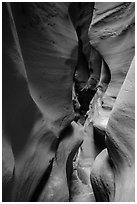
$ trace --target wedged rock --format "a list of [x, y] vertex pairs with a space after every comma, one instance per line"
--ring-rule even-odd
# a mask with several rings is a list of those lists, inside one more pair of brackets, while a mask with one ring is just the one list
[[[88, 118], [85, 123], [86, 124], [88, 125], [90, 122], [93, 123], [94, 129], [95, 130], [103, 135], [105, 134], [105, 130], [110, 113], [112, 107], [104, 105], [105, 96], [104, 98], [104, 96], [107, 89], [109, 85], [111, 78], [111, 73], [109, 68], [107, 64], [97, 51], [92, 48], [91, 51], [91, 56], [93, 51], [96, 53], [88, 60], [91, 60], [91, 65], [94, 61], [95, 64], [98, 64], [95, 62], [99, 59], [98, 58], [100, 59], [102, 63], [97, 63], [99, 64], [98, 66], [94, 65], [94, 69], [93, 76], [96, 77], [97, 75], [99, 81], [96, 85], [96, 91], [95, 95], [92, 100], [91, 100], [89, 105], [89, 109], [87, 113]], [[94, 70], [99, 69], [96, 71]], [[92, 73], [91, 76], [92, 78]], [[92, 66], [91, 67], [92, 69]], [[95, 135], [96, 137], [96, 134]], [[101, 145], [101, 142], [100, 143]]]

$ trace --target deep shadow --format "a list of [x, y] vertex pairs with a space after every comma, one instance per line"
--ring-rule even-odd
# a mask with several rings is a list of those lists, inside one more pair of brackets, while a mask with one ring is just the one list
[[94, 140], [97, 150], [100, 152], [104, 149], [106, 148], [106, 144], [105, 139], [106, 132], [104, 130], [98, 129], [98, 128], [93, 126], [93, 130]]
[[40, 195], [41, 195], [42, 191], [44, 188], [49, 178], [50, 174], [51, 173], [54, 160], [54, 157], [50, 162], [49, 166], [48, 167], [43, 175], [40, 180], [40, 181], [36, 187], [33, 193], [31, 198], [30, 198], [29, 202], [37, 202]]

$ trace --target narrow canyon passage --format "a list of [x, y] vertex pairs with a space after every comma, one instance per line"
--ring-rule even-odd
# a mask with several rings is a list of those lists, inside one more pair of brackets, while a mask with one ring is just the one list
[[134, 37], [135, 31], [135, 4], [130, 2], [19, 2], [2, 3], [2, 110], [2, 124], [3, 128], [2, 151], [2, 200], [10, 202], [122, 202], [135, 201], [134, 183], [135, 173], [135, 162], [134, 158], [135, 148], [134, 132], [135, 114], [135, 76], [134, 69], [135, 41]]

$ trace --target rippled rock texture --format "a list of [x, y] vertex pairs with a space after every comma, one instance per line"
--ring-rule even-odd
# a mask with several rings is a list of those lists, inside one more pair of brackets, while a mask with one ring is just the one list
[[3, 201], [36, 202], [77, 202], [134, 201], [134, 180], [135, 176], [134, 147], [134, 123], [135, 119], [134, 112], [135, 107], [134, 100], [134, 43], [134, 14], [134, 3], [77, 2], [73, 3], [53, 2], [33, 2], [23, 3], [2, 3], [2, 39], [3, 79], [3, 124], [2, 187]]

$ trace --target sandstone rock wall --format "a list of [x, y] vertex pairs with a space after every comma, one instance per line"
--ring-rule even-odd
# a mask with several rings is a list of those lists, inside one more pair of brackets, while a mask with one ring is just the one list
[[[56, 202], [71, 202], [118, 201], [134, 201], [134, 119], [134, 60], [130, 68], [134, 53], [134, 3], [122, 3], [118, 2], [110, 3], [103, 2], [99, 3], [89, 2], [72, 3], [54, 2], [26, 2], [24, 3], [3, 3], [3, 34], [2, 38], [3, 44], [2, 52], [3, 62], [3, 201]], [[72, 99], [72, 89], [77, 104], [78, 118]]]
[[135, 15], [134, 11], [135, 7], [135, 4], [130, 2], [126, 3], [122, 2], [97, 2], [94, 7], [93, 18], [89, 30], [89, 36], [91, 45], [99, 52], [107, 64], [110, 70], [111, 74], [111, 80], [107, 89], [103, 97], [102, 101], [104, 109], [100, 108], [98, 112], [99, 117], [98, 120], [105, 120], [105, 126], [106, 126], [109, 116], [118, 94], [129, 68], [135, 53], [135, 43], [134, 45], [135, 39]]
[[[37, 200], [32, 195], [42, 176], [46, 172], [51, 161], [55, 156], [56, 149], [58, 145], [59, 136], [62, 129], [71, 123], [75, 116], [72, 104], [72, 89], [73, 77], [77, 56], [77, 40], [76, 33], [73, 27], [68, 14], [68, 4], [62, 3], [48, 3], [44, 4], [34, 3], [4, 3], [3, 6], [3, 88], [3, 116], [3, 126], [6, 137], [9, 138], [15, 160], [14, 166], [15, 170], [14, 175], [13, 196], [12, 201], [24, 201]], [[79, 141], [80, 146], [82, 140], [74, 142], [74, 147]], [[4, 163], [8, 162], [3, 157]], [[66, 157], [70, 155], [70, 150]], [[65, 185], [67, 189], [67, 181]], [[13, 175], [13, 168], [11, 173]], [[47, 178], [48, 173], [45, 174]]]

